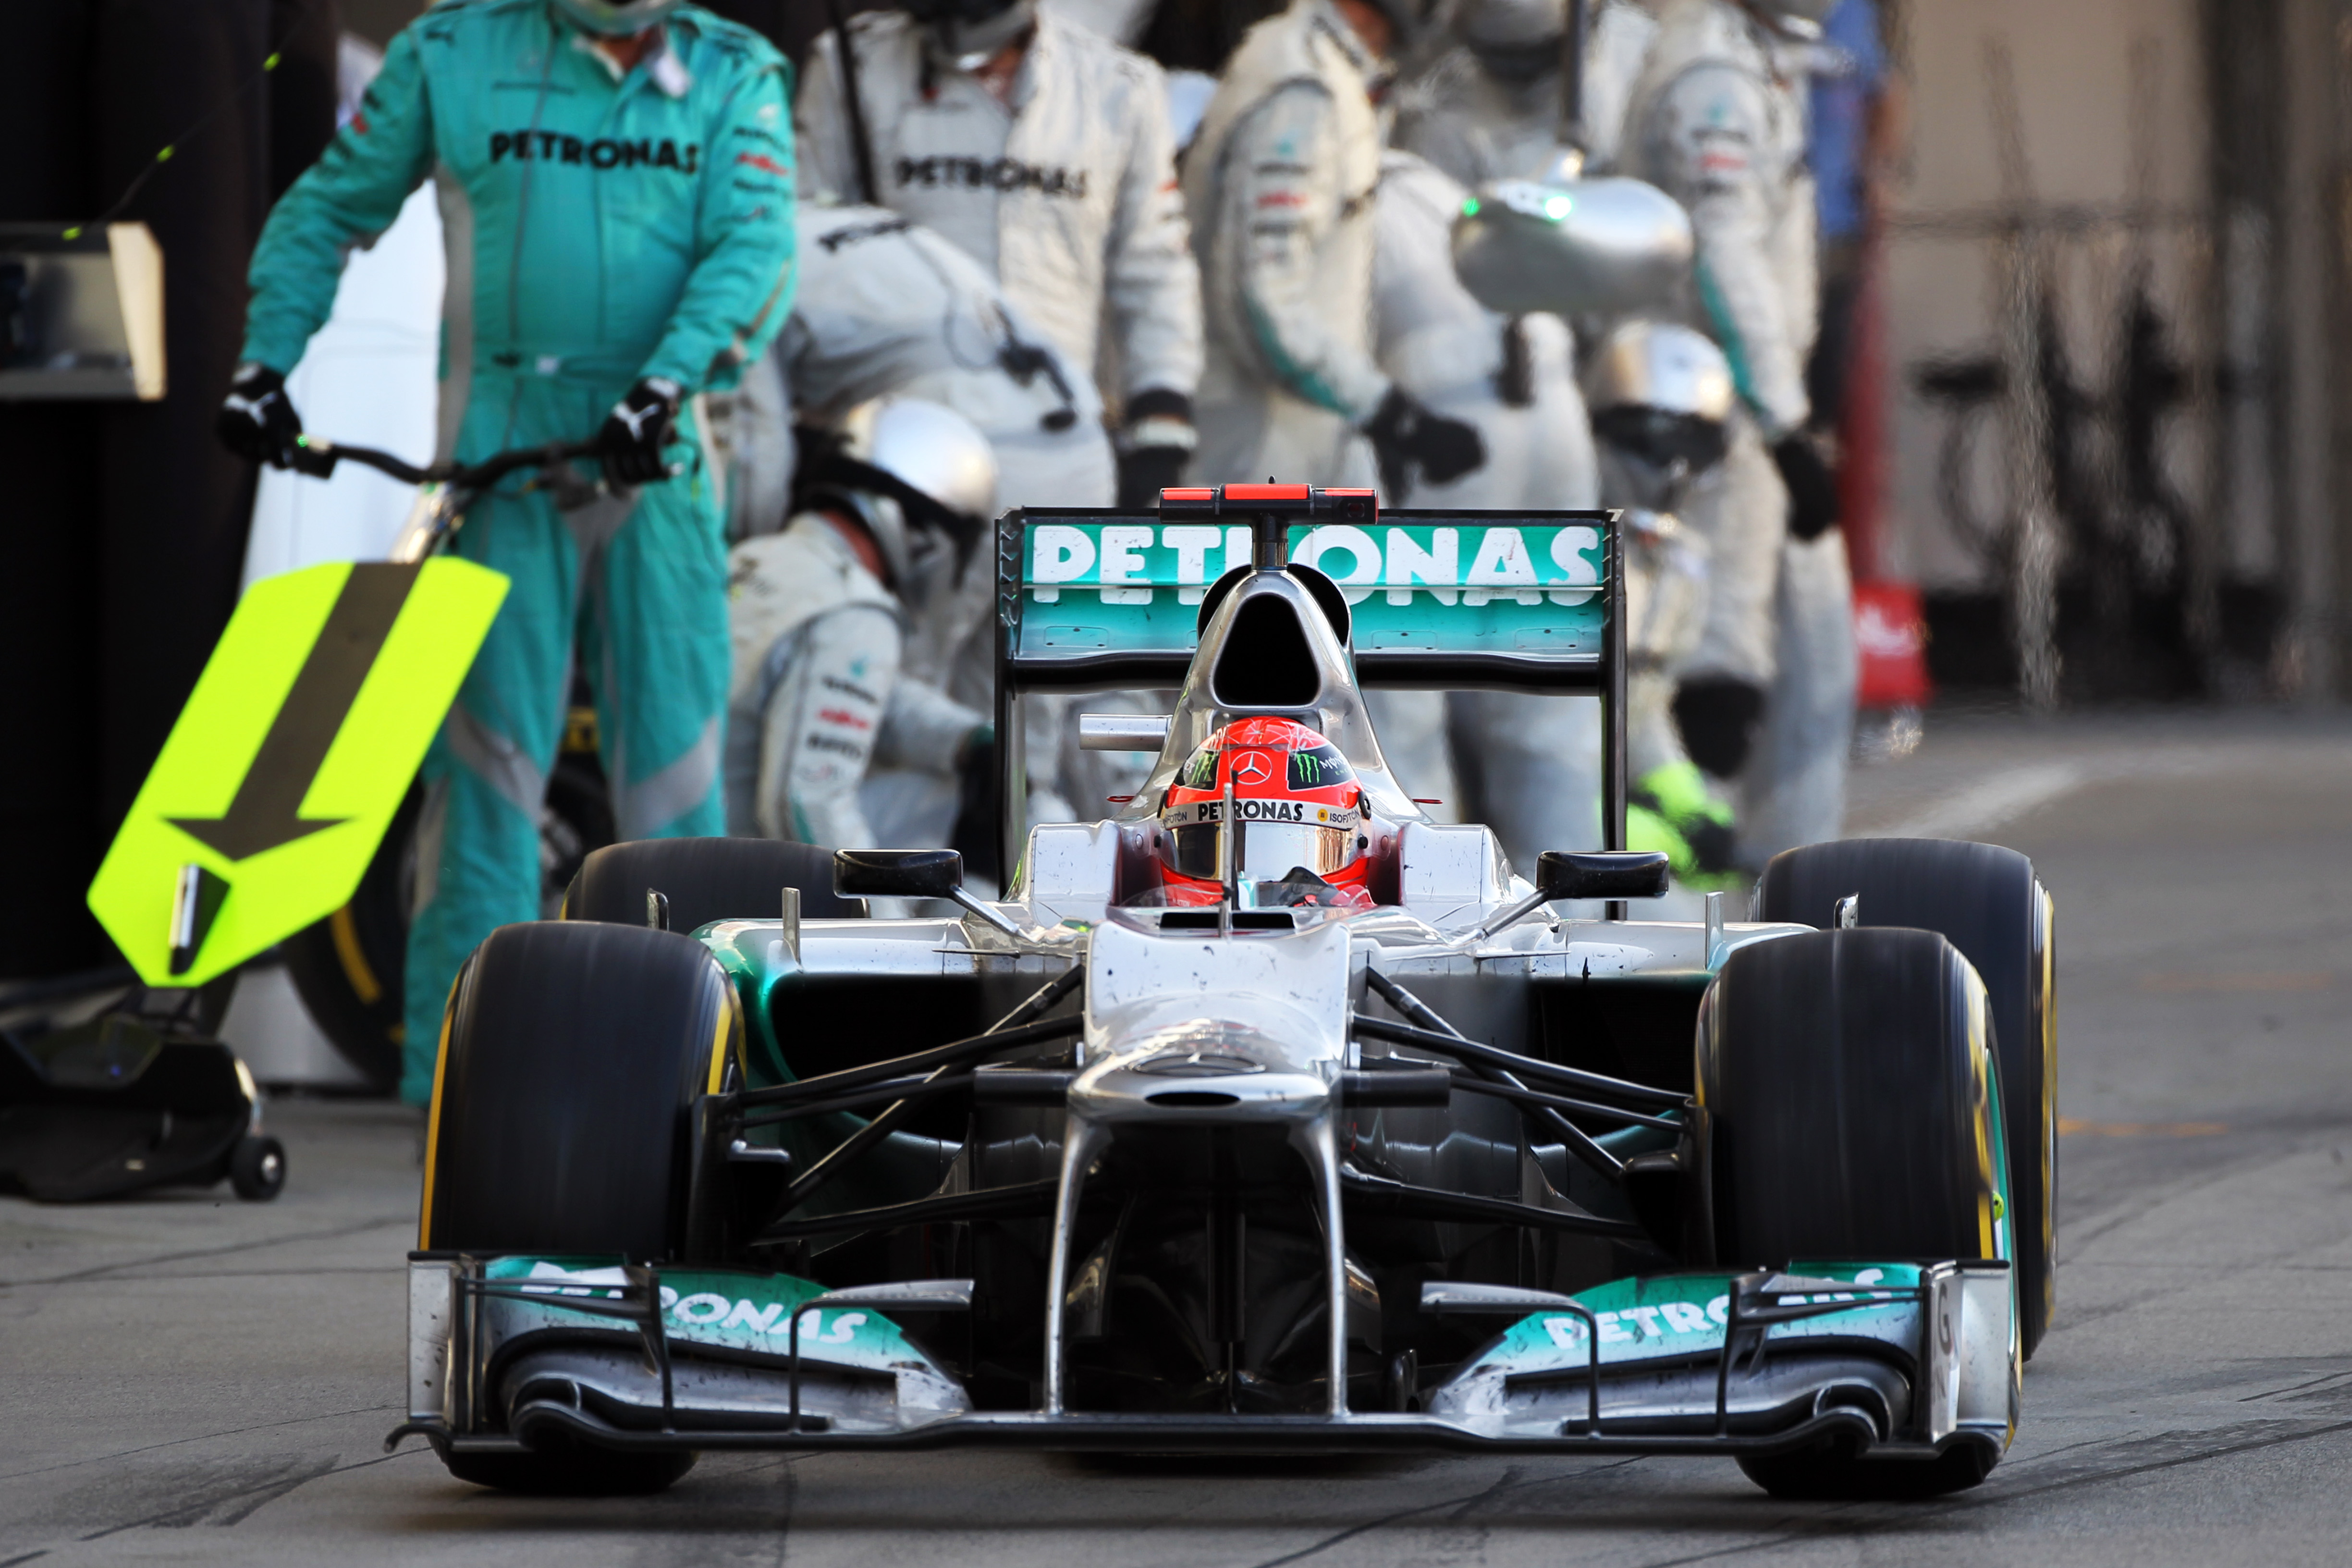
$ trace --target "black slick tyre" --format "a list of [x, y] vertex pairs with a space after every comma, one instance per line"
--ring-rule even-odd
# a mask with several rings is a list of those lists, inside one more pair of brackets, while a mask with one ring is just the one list
[[[618, 1254], [635, 1262], [688, 1261], [695, 1100], [721, 1088], [740, 1049], [740, 1016], [731, 984], [705, 948], [688, 937], [639, 927], [544, 921], [499, 928], [463, 967], [446, 1012], [428, 1133], [419, 1247], [479, 1253]], [[442, 1454], [453, 1476], [501, 1489], [550, 1494], [623, 1494], [657, 1491], [686, 1473], [691, 1455], [615, 1453], [568, 1441], [519, 1454]]]
[[1767, 868], [1759, 889], [1757, 919], [1832, 928], [1839, 899], [1856, 895], [1859, 926], [1920, 928], [1943, 934], [1974, 966], [1984, 984], [2002, 1089], [2023, 1352], [2030, 1358], [2052, 1321], [2055, 1291], [2054, 1223], [2056, 1109], [2053, 905], [2025, 856], [1997, 846], [1939, 840], [1859, 839], [1808, 846], [1779, 855]]
[[719, 919], [776, 919], [784, 887], [800, 889], [802, 914], [808, 918], [844, 918], [863, 914], [863, 903], [833, 893], [833, 852], [814, 846], [742, 837], [642, 839], [608, 846], [588, 856], [564, 894], [562, 919], [642, 925], [647, 922], [646, 893], [657, 890], [667, 902], [670, 931], [687, 933]]
[[717, 1089], [740, 1044], [740, 1016], [731, 984], [707, 950], [688, 937], [638, 927], [546, 921], [499, 927], [466, 962], [448, 1004], [429, 1125], [420, 1247], [476, 1252], [618, 1253], [635, 1262], [674, 1262], [684, 1247], [694, 1100]]
[[[1994, 1075], [1984, 1041], [1984, 989], [1969, 963], [1943, 938], [1923, 930], [1829, 931], [1743, 948], [1727, 962], [1703, 1002], [1698, 1026], [1697, 1099], [1705, 1112], [1705, 1177], [1717, 1258], [1727, 1268], [1779, 1268], [1807, 1259], [1985, 1258], [1998, 1254], [1990, 1113]], [[1790, 1455], [1740, 1459], [1744, 1472], [1777, 1495], [1812, 1497], [1900, 1496], [1902, 1488], [1942, 1491], [1979, 1482], [1994, 1456], [1971, 1443], [1934, 1462], [1863, 1459], [1851, 1446], [1827, 1443]]]

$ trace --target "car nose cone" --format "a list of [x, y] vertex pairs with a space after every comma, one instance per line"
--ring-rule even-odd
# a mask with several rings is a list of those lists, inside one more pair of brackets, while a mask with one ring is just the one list
[[1134, 1065], [1129, 1071], [1152, 1077], [1179, 1078], [1210, 1078], [1265, 1072], [1265, 1065], [1237, 1055], [1195, 1049], [1188, 1052], [1173, 1052], [1151, 1058]]
[[1285, 1063], [1278, 1043], [1230, 1022], [1205, 1019], [1159, 1030], [1083, 1072], [1071, 1089], [1068, 1104], [1075, 1113], [1096, 1121], [1298, 1121], [1322, 1114], [1331, 1101], [1332, 1087], [1315, 1065]]

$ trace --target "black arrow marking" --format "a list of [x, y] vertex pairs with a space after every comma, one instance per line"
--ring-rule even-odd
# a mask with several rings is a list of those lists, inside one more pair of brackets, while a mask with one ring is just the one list
[[171, 823], [234, 862], [242, 860], [348, 819], [302, 817], [299, 808], [416, 581], [422, 563], [355, 563], [224, 816], [216, 818], [167, 818]]

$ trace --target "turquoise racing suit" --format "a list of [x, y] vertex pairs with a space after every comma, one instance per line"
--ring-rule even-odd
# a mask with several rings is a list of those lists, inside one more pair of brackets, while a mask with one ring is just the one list
[[[639, 377], [667, 377], [687, 394], [733, 384], [787, 319], [794, 234], [788, 66], [758, 35], [688, 5], [668, 14], [663, 41], [625, 75], [545, 0], [451, 0], [430, 10], [394, 38], [358, 113], [272, 211], [253, 261], [245, 359], [289, 372], [331, 310], [344, 255], [388, 227], [410, 192], [436, 180], [448, 251], [438, 447], [466, 462], [516, 446], [588, 439]], [[515, 478], [471, 509], [455, 551], [509, 575], [513, 586], [427, 759], [405, 988], [404, 1100], [430, 1097], [444, 999], [465, 956], [497, 926], [541, 915], [541, 805], [564, 725], [574, 653], [597, 698], [602, 753], [621, 838], [722, 833], [721, 733], [730, 675], [725, 542], [688, 405], [669, 453], [674, 478], [568, 508]]]

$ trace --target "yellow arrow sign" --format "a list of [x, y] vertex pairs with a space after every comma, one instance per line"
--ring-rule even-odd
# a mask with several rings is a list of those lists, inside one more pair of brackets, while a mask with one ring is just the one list
[[[88, 905], [149, 984], [199, 985], [349, 901], [506, 596], [508, 579], [475, 564], [446, 556], [419, 564], [330, 563], [257, 582], [241, 601], [89, 889]], [[196, 911], [176, 910], [184, 881], [205, 891]]]

